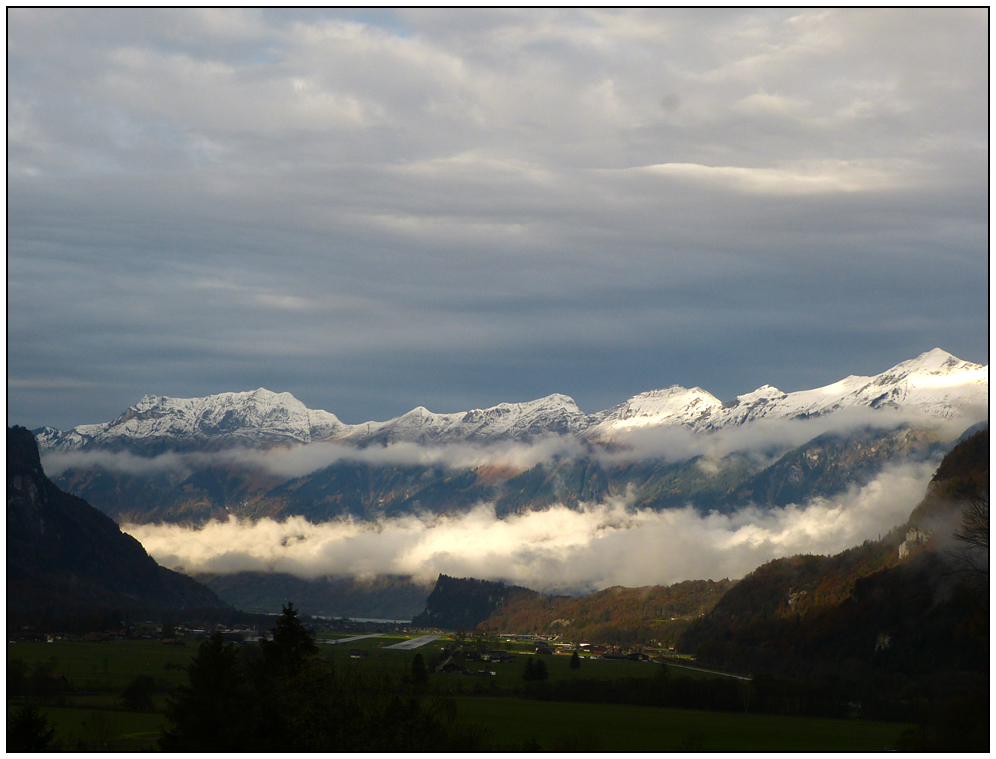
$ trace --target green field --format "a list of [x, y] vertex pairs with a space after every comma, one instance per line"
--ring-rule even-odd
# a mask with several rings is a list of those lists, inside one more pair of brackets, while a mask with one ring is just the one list
[[57, 660], [56, 672], [65, 676], [76, 690], [91, 691], [121, 690], [137, 675], [151, 675], [173, 684], [186, 682], [186, 668], [191, 658], [196, 655], [198, 644], [192, 642], [186, 646], [168, 646], [157, 640], [113, 640], [100, 643], [57, 641], [51, 643], [31, 642], [7, 643], [7, 660], [20, 658], [30, 666], [53, 657]]
[[91, 709], [76, 706], [72, 707], [40, 707], [39, 711], [45, 715], [56, 732], [56, 739], [64, 750], [142, 751], [156, 749], [156, 743], [166, 723], [165, 716], [160, 712], [132, 712], [117, 710]]
[[514, 698], [463, 697], [457, 699], [458, 713], [487, 730], [488, 749], [497, 750], [516, 750], [528, 745], [530, 738], [538, 744], [537, 750], [586, 751], [667, 751], [690, 750], [721, 751], [878, 751], [891, 749], [905, 724], [697, 711], [634, 706], [545, 702]]
[[[570, 656], [527, 654], [528, 646], [510, 647], [514, 661], [491, 665], [495, 676], [432, 675], [429, 686], [432, 695], [453, 697], [459, 714], [485, 731], [488, 750], [515, 750], [522, 749], [644, 751], [703, 749], [709, 751], [746, 750], [882, 750], [892, 747], [905, 724], [684, 710], [614, 704], [562, 703], [520, 698], [526, 685], [521, 678], [526, 660], [538, 657], [546, 663], [552, 682], [571, 678], [602, 679], [653, 677], [663, 665], [650, 662], [582, 659], [580, 670], [570, 670]], [[156, 640], [120, 640], [105, 642], [8, 643], [8, 663], [18, 658], [30, 666], [55, 659], [54, 672], [67, 678], [70, 690], [55, 702], [40, 708], [54, 727], [60, 748], [99, 750], [152, 750], [165, 723], [163, 711], [169, 690], [186, 681], [185, 668], [199, 648], [193, 640], [185, 647], [167, 646]], [[340, 670], [353, 669], [388, 673], [395, 680], [410, 671], [412, 659], [420, 653], [427, 662], [438, 657], [452, 639], [441, 639], [414, 651], [384, 650], [388, 646], [416, 635], [375, 637], [338, 645], [319, 645], [320, 655]], [[130, 712], [120, 707], [120, 691], [138, 675], [152, 675], [158, 683], [153, 712]], [[699, 672], [671, 667], [671, 678], [711, 676]], [[466, 662], [465, 667], [473, 673], [488, 666], [482, 662]], [[367, 659], [351, 659], [349, 654], [354, 649], [368, 651]], [[19, 705], [8, 700], [8, 714]]]

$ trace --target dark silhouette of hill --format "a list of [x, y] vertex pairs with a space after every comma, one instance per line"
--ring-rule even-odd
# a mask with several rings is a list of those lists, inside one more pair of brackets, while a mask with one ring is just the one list
[[488, 619], [493, 612], [512, 599], [526, 595], [539, 596], [538, 592], [517, 586], [511, 586], [499, 581], [489, 581], [470, 578], [454, 578], [440, 573], [435, 586], [426, 601], [426, 610], [412, 619], [412, 625], [418, 627], [473, 631], [481, 623]]
[[[709, 615], [694, 623], [681, 638], [681, 649], [695, 652], [702, 662], [755, 674], [766, 673], [828, 683], [847, 683], [850, 691], [862, 693], [863, 716], [923, 718], [931, 703], [949, 705], [988, 691], [988, 574], [983, 588], [957, 561], [957, 540], [931, 534], [915, 524], [919, 514], [934, 513], [942, 502], [956, 516], [973, 497], [988, 500], [988, 429], [964, 439], [944, 458], [923, 501], [913, 511], [910, 523], [895, 528], [889, 535], [833, 556], [796, 556], [763, 564], [726, 593]], [[956, 746], [958, 732], [942, 721], [909, 746]], [[984, 734], [988, 746], [988, 715], [968, 725], [972, 737], [966, 747]]]
[[324, 577], [305, 579], [282, 573], [247, 572], [227, 574], [196, 574], [195, 578], [216, 593], [225, 601], [244, 611], [273, 613], [291, 598], [302, 614], [370, 619], [407, 620], [424, 610], [429, 589], [406, 577], [380, 576], [370, 580], [364, 580], [348, 577]]
[[7, 430], [7, 617], [39, 612], [57, 616], [101, 609], [130, 609], [165, 610], [201, 607], [220, 608], [225, 606], [212, 591], [188, 577], [159, 566], [135, 539], [121, 532], [115, 522], [79, 498], [63, 492], [49, 480], [43, 471], [33, 433], [16, 425]]

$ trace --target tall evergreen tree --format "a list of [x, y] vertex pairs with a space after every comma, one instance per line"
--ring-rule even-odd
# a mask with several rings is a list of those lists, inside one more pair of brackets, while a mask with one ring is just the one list
[[279, 675], [291, 677], [299, 672], [304, 661], [308, 658], [317, 655], [318, 649], [311, 635], [304, 627], [298, 618], [298, 613], [291, 602], [282, 608], [282, 612], [273, 630], [273, 641], [263, 641], [263, 652], [268, 663], [276, 669]]
[[41, 752], [51, 750], [50, 745], [55, 733], [54, 729], [50, 726], [46, 717], [40, 713], [34, 705], [29, 705], [21, 708], [9, 721], [7, 727], [6, 750], [12, 752]]
[[252, 731], [247, 723], [248, 706], [245, 689], [241, 686], [236, 652], [233, 644], [225, 642], [220, 633], [201, 644], [197, 655], [188, 668], [189, 685], [180, 687], [167, 704], [166, 716], [169, 725], [159, 742], [163, 751], [223, 751], [254, 750], [251, 738]]
[[416, 688], [423, 688], [428, 682], [428, 673], [421, 653], [417, 653], [414, 657], [412, 663], [412, 680]]
[[525, 668], [523, 674], [523, 680], [528, 681], [532, 681], [536, 679], [535, 674], [535, 668], [533, 658], [529, 657], [526, 661]]

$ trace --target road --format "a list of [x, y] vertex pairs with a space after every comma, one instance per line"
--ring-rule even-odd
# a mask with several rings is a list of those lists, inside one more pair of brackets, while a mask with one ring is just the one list
[[666, 666], [679, 668], [716, 675], [724, 676], [746, 681], [749, 681], [753, 678], [733, 674], [725, 672], [722, 672], [687, 666], [666, 662]]

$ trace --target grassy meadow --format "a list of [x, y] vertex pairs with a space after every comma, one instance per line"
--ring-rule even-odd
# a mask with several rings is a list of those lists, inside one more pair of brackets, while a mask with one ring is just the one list
[[[570, 656], [533, 654], [531, 644], [501, 643], [514, 657], [514, 661], [490, 665], [495, 674], [472, 676], [434, 674], [429, 678], [432, 697], [451, 697], [461, 719], [482, 729], [487, 750], [603, 750], [608, 751], [727, 750], [883, 750], [892, 746], [905, 724], [701, 711], [614, 704], [566, 703], [528, 699], [522, 675], [526, 659], [540, 656], [547, 665], [551, 682], [573, 678], [606, 679], [652, 677], [666, 664], [582, 658], [580, 670], [570, 670]], [[165, 724], [164, 708], [169, 691], [186, 681], [185, 668], [199, 650], [196, 641], [183, 646], [168, 646], [157, 640], [114, 640], [100, 643], [62, 641], [8, 643], [8, 663], [20, 658], [30, 671], [35, 665], [48, 663], [54, 673], [66, 677], [69, 689], [38, 707], [55, 729], [58, 746], [67, 749], [132, 751], [156, 749], [156, 741]], [[409, 672], [416, 653], [427, 662], [438, 660], [453, 638], [442, 638], [416, 650], [385, 650], [388, 646], [417, 636], [413, 635], [386, 635], [334, 645], [319, 644], [319, 655], [341, 670], [381, 671], [396, 678]], [[121, 690], [140, 674], [154, 677], [157, 687], [151, 711], [131, 711], [122, 707]], [[714, 677], [692, 670], [669, 667], [669, 677]], [[464, 666], [475, 673], [489, 665], [471, 661]], [[23, 702], [8, 698], [8, 715]], [[351, 659], [350, 651], [367, 651], [367, 658]], [[318, 635], [319, 640], [335, 637]]]

